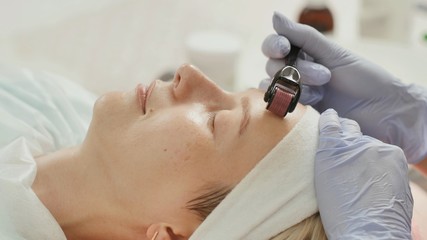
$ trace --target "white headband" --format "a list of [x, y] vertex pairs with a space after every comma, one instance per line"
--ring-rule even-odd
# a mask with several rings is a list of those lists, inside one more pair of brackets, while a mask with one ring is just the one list
[[268, 239], [288, 228], [300, 222], [318, 211], [314, 185], [314, 159], [317, 148], [319, 132], [318, 127], [319, 113], [310, 107], [307, 107], [306, 113], [288, 134], [252, 169], [196, 230], [189, 240], [212, 240], [225, 239], [235, 240], [239, 239], [252, 240], [259, 240]]

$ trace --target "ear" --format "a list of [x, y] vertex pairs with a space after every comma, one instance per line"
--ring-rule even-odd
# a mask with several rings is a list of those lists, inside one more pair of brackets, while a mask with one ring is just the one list
[[147, 229], [146, 233], [146, 237], [151, 240], [155, 235], [157, 231], [158, 233], [156, 237], [155, 240], [172, 240], [185, 239], [189, 239], [192, 233], [173, 225], [162, 223], [155, 223], [150, 225]]

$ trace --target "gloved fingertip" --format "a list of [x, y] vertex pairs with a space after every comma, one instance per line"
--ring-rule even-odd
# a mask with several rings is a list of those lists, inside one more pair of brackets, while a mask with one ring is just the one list
[[342, 130], [340, 121], [337, 112], [333, 109], [328, 109], [322, 113], [321, 114], [319, 120], [319, 126], [320, 136], [337, 137], [341, 134]]
[[[277, 11], [274, 11], [273, 18], [272, 17], [273, 27], [276, 31], [276, 32], [280, 33], [281, 30], [285, 30], [281, 28], [289, 25], [291, 22], [286, 16], [281, 13]], [[277, 31], [278, 30], [280, 31]]]
[[303, 45], [305, 44], [303, 39], [304, 39], [303, 35], [301, 35], [301, 26], [307, 26], [295, 22], [291, 20], [281, 13], [277, 12], [275, 12], [273, 16], [273, 28], [279, 35], [286, 36], [287, 39], [295, 45], [302, 48], [304, 50], [305, 50]]
[[345, 118], [340, 118], [340, 122], [342, 127], [343, 132], [347, 134], [347, 135], [351, 135], [355, 137], [361, 136], [362, 135], [361, 130], [359, 124], [355, 121], [351, 119]]
[[270, 58], [274, 58], [279, 59], [283, 58], [289, 53], [290, 49], [290, 44], [287, 38], [284, 37], [276, 34], [270, 34], [270, 35], [266, 37], [262, 44], [262, 51], [264, 55]]
[[283, 14], [277, 11], [274, 11], [273, 14], [273, 21], [277, 18], [282, 18], [285, 16]]
[[338, 116], [338, 115], [335, 109], [330, 108], [326, 110], [322, 113], [321, 112], [321, 117], [322, 115], [325, 116], [330, 116], [334, 115]]

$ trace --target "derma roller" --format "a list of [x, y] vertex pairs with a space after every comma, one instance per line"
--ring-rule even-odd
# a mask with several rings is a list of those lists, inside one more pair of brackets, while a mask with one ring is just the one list
[[291, 49], [289, 53], [285, 59], [287, 65], [277, 72], [274, 76], [271, 83], [266, 92], [264, 96], [264, 101], [267, 102], [267, 109], [277, 115], [281, 117], [285, 117], [288, 112], [292, 112], [295, 108], [298, 102], [300, 96], [301, 90], [300, 74], [296, 67], [296, 62], [300, 49], [301, 48], [291, 45]]

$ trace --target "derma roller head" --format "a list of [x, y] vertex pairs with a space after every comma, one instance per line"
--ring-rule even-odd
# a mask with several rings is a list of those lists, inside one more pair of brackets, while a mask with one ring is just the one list
[[267, 90], [264, 96], [264, 101], [267, 102], [267, 109], [277, 115], [281, 117], [285, 117], [288, 112], [292, 112], [295, 108], [298, 102], [301, 91], [300, 80], [300, 74], [295, 66], [297, 57], [300, 49], [291, 45], [291, 50], [286, 59], [287, 65], [277, 72], [273, 78], [271, 84]]

